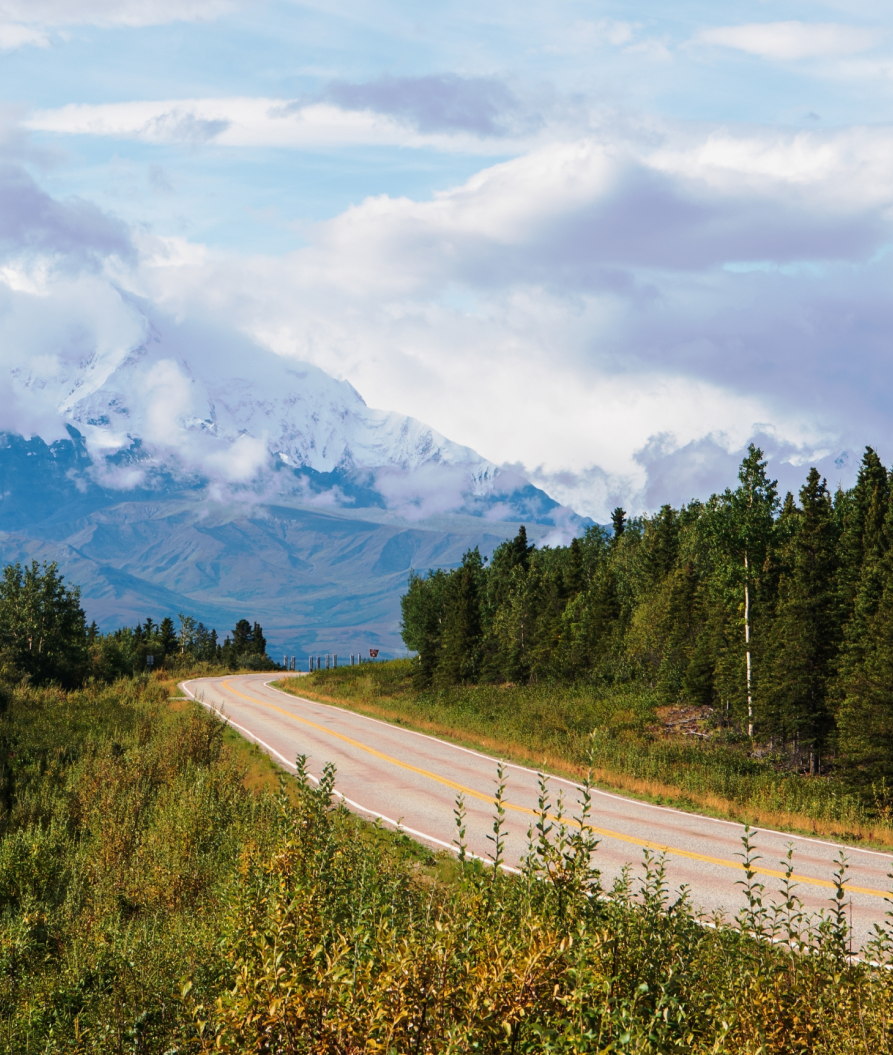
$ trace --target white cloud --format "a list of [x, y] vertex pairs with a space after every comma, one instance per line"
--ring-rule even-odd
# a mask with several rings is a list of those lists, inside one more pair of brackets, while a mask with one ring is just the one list
[[[687, 499], [754, 434], [769, 431], [789, 462], [819, 457], [848, 443], [880, 441], [889, 433], [886, 387], [867, 383], [886, 363], [887, 264], [870, 262], [891, 236], [888, 204], [893, 193], [893, 133], [887, 129], [802, 134], [709, 132], [699, 137], [668, 129], [659, 147], [588, 141], [550, 146], [490, 168], [430, 201], [374, 197], [311, 231], [312, 245], [287, 256], [234, 261], [208, 253], [191, 262], [165, 243], [156, 265], [147, 251], [138, 280], [145, 294], [177, 314], [199, 313], [226, 319], [282, 355], [310, 361], [356, 385], [370, 404], [411, 413], [496, 462], [522, 462], [557, 497], [602, 519], [613, 501], [670, 500], [653, 482], [662, 474]], [[722, 271], [724, 261], [812, 261], [816, 264], [771, 271]], [[847, 380], [840, 382], [841, 355], [847, 359]]]
[[[78, 24], [90, 24], [100, 26], [127, 26], [136, 27], [160, 24], [175, 21], [196, 21], [216, 18], [237, 6], [233, 0], [0, 0], [0, 20], [31, 26], [60, 27]], [[29, 40], [21, 43], [34, 43]]]
[[875, 47], [887, 33], [881, 30], [834, 23], [806, 23], [798, 21], [755, 23], [710, 28], [702, 31], [693, 39], [695, 43], [726, 47], [773, 60], [790, 60], [855, 54]]
[[42, 47], [49, 46], [49, 38], [43, 30], [30, 26], [12, 22], [0, 22], [0, 50], [10, 50], [28, 45]]
[[[309, 361], [355, 385], [370, 404], [416, 416], [496, 462], [521, 463], [557, 497], [602, 520], [616, 501], [637, 508], [702, 492], [751, 435], [768, 435], [791, 464], [864, 442], [893, 443], [888, 411], [893, 385], [887, 382], [890, 266], [882, 252], [892, 235], [888, 204], [893, 198], [893, 133], [887, 128], [793, 134], [770, 130], [693, 132], [667, 126], [647, 142], [604, 138], [552, 144], [490, 168], [428, 201], [374, 197], [311, 229], [308, 247], [279, 257], [234, 258], [184, 241], [141, 236], [138, 262], [106, 263], [119, 286], [135, 291], [177, 319], [197, 320], [197, 341], [210, 322], [242, 332], [287, 358]], [[2, 305], [5, 357], [19, 357], [23, 421], [28, 395], [65, 379], [65, 363], [82, 361], [89, 347], [102, 347], [105, 367], [133, 341], [134, 320], [99, 277], [75, 281], [6, 262], [10, 307]], [[144, 375], [149, 414], [142, 428], [160, 443], [190, 411], [189, 381], [166, 352], [158, 371]], [[435, 510], [443, 499], [420, 478], [406, 511]], [[250, 473], [259, 447], [248, 445], [230, 465], [236, 479]], [[400, 506], [405, 481], [385, 476], [380, 483]], [[197, 430], [190, 458], [211, 467]], [[761, 270], [723, 270], [723, 263], [761, 261]], [[195, 353], [207, 365], [223, 352], [210, 344]]]
[[521, 145], [502, 137], [485, 137], [462, 131], [423, 133], [391, 116], [367, 110], [347, 110], [328, 103], [315, 103], [297, 107], [283, 99], [238, 97], [215, 99], [185, 99], [102, 104], [70, 104], [57, 109], [34, 112], [23, 124], [27, 129], [71, 135], [86, 135], [139, 140], [152, 143], [214, 143], [222, 146], [246, 148], [269, 146], [312, 148], [366, 144], [463, 151], [504, 153]]

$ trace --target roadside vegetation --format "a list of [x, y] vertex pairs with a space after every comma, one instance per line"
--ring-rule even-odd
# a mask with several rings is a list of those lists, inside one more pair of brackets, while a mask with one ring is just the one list
[[[410, 674], [389, 682], [388, 706], [468, 736], [578, 766], [588, 734], [595, 730], [599, 775], [616, 786], [690, 801], [702, 808], [856, 838], [889, 842], [893, 809], [893, 479], [873, 449], [867, 448], [854, 487], [833, 493], [813, 468], [798, 495], [780, 498], [759, 449], [751, 447], [740, 468], [738, 486], [676, 510], [667, 505], [653, 516], [631, 519], [615, 508], [610, 529], [594, 526], [568, 546], [535, 548], [523, 530], [496, 549], [490, 561], [471, 550], [458, 568], [411, 575], [402, 605], [404, 642], [416, 654]], [[341, 690], [352, 698], [363, 696], [347, 675]]]
[[[494, 1053], [842, 1053], [889, 1051], [893, 1017], [893, 972], [852, 961], [843, 891], [823, 920], [808, 919], [793, 892], [777, 909], [766, 905], [755, 876], [739, 927], [703, 927], [686, 900], [669, 897], [659, 860], [651, 859], [611, 891], [600, 886], [597, 849], [585, 823], [563, 827], [549, 818], [548, 785], [522, 876], [427, 850], [357, 819], [333, 804], [331, 770], [318, 786], [305, 775], [277, 780], [270, 764], [191, 701], [171, 701], [160, 677], [145, 677], [80, 690], [4, 686], [0, 728], [0, 1051], [11, 1053], [357, 1053], [361, 1052]], [[868, 955], [886, 963], [893, 950], [881, 934]], [[496, 809], [492, 855], [499, 860], [502, 836]]]
[[550, 772], [580, 778], [591, 760], [597, 785], [667, 804], [753, 824], [893, 847], [893, 826], [883, 803], [870, 802], [831, 773], [817, 780], [778, 765], [774, 757], [755, 757], [748, 737], [734, 734], [692, 735], [710, 720], [693, 716], [684, 708], [664, 707], [655, 691], [636, 685], [473, 685], [418, 689], [415, 660], [398, 660], [340, 668], [275, 683], [285, 691], [350, 708]]
[[220, 644], [216, 630], [209, 629], [192, 617], [179, 612], [176, 623], [169, 615], [157, 622], [150, 617], [132, 627], [124, 626], [103, 635], [94, 621], [88, 628], [78, 587], [67, 584], [54, 563], [32, 561], [30, 565], [10, 564], [0, 571], [0, 676], [11, 682], [23, 678], [33, 685], [55, 684], [71, 689], [91, 679], [108, 682], [157, 669], [179, 674], [242, 670], [276, 670], [278, 666], [266, 653], [266, 642], [261, 625], [243, 618], [237, 621], [232, 631]]

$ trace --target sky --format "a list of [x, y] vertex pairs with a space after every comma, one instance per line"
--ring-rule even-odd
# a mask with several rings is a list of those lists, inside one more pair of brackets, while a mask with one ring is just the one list
[[[775, 0], [507, 3], [293, 2], [289, 0], [0, 0], [0, 363], [12, 371], [51, 374], [60, 355], [99, 356], [136, 338], [121, 298], [140, 298], [193, 327], [228, 328], [285, 357], [310, 362], [357, 387], [369, 405], [412, 415], [497, 463], [511, 466], [581, 513], [603, 521], [617, 502], [636, 513], [706, 495], [729, 484], [748, 442], [761, 444], [784, 488], [798, 486], [817, 463], [832, 485], [850, 484], [866, 443], [892, 464], [893, 8], [873, 0]], [[0, 399], [0, 427], [27, 427]], [[200, 352], [213, 370], [213, 340]]]

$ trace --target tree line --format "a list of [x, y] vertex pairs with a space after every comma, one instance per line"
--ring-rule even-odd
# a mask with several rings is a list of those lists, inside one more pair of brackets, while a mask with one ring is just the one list
[[55, 683], [64, 687], [75, 687], [91, 677], [107, 681], [138, 674], [150, 668], [176, 670], [201, 664], [236, 669], [274, 669], [277, 665], [266, 655], [266, 641], [261, 624], [241, 618], [221, 643], [215, 630], [180, 612], [176, 621], [168, 615], [156, 623], [153, 618], [103, 634], [94, 620], [88, 627], [78, 587], [67, 584], [54, 563], [32, 561], [31, 565], [9, 564], [0, 573], [0, 677], [7, 682], [26, 678], [35, 685]]
[[872, 448], [866, 448], [854, 487], [831, 492], [816, 468], [811, 469], [796, 498], [790, 492], [781, 500], [760, 449], [752, 445], [740, 467], [737, 487], [676, 509], [666, 504], [655, 515], [629, 518], [622, 508], [614, 509], [611, 528], [593, 526], [567, 546], [537, 548], [529, 543], [525, 529], [496, 549], [489, 561], [471, 549], [457, 569], [412, 574], [402, 604], [404, 642], [417, 656], [415, 678], [419, 688], [443, 688], [465, 683], [591, 682], [603, 686], [626, 681], [653, 693], [658, 703], [712, 707], [715, 720], [762, 752], [774, 752], [795, 768], [818, 775], [833, 767], [857, 786], [876, 788], [893, 779], [893, 477]]

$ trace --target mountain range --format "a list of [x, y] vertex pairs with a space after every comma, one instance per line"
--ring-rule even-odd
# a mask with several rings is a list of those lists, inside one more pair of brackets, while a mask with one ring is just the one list
[[173, 320], [152, 318], [136, 303], [143, 321], [141, 341], [128, 347], [59, 358], [50, 370], [44, 362], [9, 375], [9, 401], [41, 421], [29, 436], [10, 428], [0, 434], [0, 560], [56, 560], [67, 579], [80, 585], [85, 611], [104, 630], [153, 616], [186, 612], [224, 633], [243, 615], [263, 623], [272, 653], [353, 652], [376, 646], [386, 654], [400, 654], [399, 600], [410, 570], [457, 565], [466, 549], [477, 546], [487, 555], [524, 522], [532, 539], [548, 543], [568, 540], [590, 522], [552, 500], [515, 471], [503, 469], [409, 416], [369, 408], [348, 381], [337, 380], [316, 367], [271, 353], [234, 333], [195, 332]]

